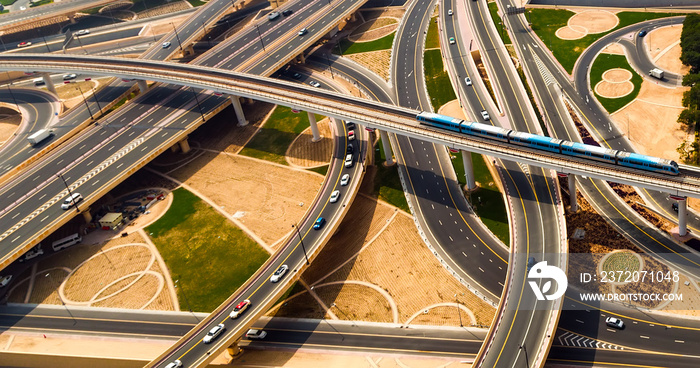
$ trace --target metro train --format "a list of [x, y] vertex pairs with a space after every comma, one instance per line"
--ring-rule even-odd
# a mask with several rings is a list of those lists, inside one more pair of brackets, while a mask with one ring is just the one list
[[574, 142], [501, 128], [476, 122], [469, 122], [447, 116], [429, 112], [421, 112], [415, 117], [421, 124], [460, 133], [504, 142], [515, 145], [528, 147], [534, 149], [618, 165], [626, 167], [670, 175], [679, 175], [678, 165], [675, 161], [623, 151], [615, 150]]

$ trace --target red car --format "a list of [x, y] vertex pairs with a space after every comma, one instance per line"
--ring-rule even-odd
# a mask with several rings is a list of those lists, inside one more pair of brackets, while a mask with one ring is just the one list
[[230, 314], [230, 318], [235, 319], [242, 315], [245, 310], [249, 307], [251, 303], [250, 300], [246, 299], [238, 304]]
[[26, 41], [19, 43], [17, 46], [18, 48], [27, 47], [32, 45], [32, 43], [28, 41]]

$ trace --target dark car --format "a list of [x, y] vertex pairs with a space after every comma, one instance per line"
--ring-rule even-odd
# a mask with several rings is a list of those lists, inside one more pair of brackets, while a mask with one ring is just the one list
[[529, 257], [527, 265], [527, 271], [529, 272], [533, 266], [537, 263], [535, 257]]
[[350, 130], [354, 130], [356, 126], [355, 123], [351, 122], [348, 122], [346, 125], [347, 129]]
[[354, 153], [354, 147], [352, 143], [349, 143], [347, 147], [346, 153], [350, 154], [353, 153]]
[[300, 73], [296, 72], [292, 74], [292, 78], [297, 80], [301, 79], [302, 75]]
[[643, 30], [639, 32], [638, 36], [640, 37], [644, 37], [647, 33], [647, 31], [645, 30]]
[[289, 9], [282, 11], [282, 15], [284, 16], [288, 16], [292, 14], [293, 12], [293, 10]]
[[676, 212], [678, 212], [678, 203], [672, 203], [672, 210]]
[[316, 230], [320, 230], [324, 226], [326, 221], [325, 218], [321, 217], [319, 217], [315, 222], [313, 226], [313, 229]]

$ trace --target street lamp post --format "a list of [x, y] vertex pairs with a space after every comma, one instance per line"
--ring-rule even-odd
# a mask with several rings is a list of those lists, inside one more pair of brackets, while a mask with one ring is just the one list
[[300, 233], [298, 226], [294, 225], [292, 225], [292, 228], [296, 229], [297, 234], [299, 238], [304, 254], [306, 260], [306, 264], [308, 265], [310, 264], [303, 241], [303, 239]]
[[80, 213], [80, 211], [74, 198], [71, 190], [67, 183], [63, 177], [62, 174], [57, 174], [57, 175], [63, 182], [66, 187], [67, 190], [71, 199], [71, 200], [75, 206], [77, 214], [78, 213]]
[[[93, 92], [93, 96], [95, 100], [99, 110], [100, 115], [102, 114], [102, 110], [95, 92]], [[92, 80], [90, 79], [92, 78], [86, 78], [83, 80], [88, 81]]]
[[80, 92], [87, 109], [91, 117], [91, 119], [95, 119], [91, 111], [80, 86], [76, 84], [76, 90], [77, 88]]
[[520, 345], [520, 347], [519, 348], [523, 350], [525, 354], [526, 364], [527, 368], [530, 368], [529, 361], [529, 359], [526, 347], [525, 345]]
[[461, 315], [460, 305], [457, 296], [458, 296], [457, 292], [454, 296], [455, 296], [455, 298], [458, 314], [459, 315], [460, 327], [464, 327], [463, 326]]
[[256, 23], [256, 30], [260, 39], [261, 44], [263, 49], [263, 52], [266, 52], [265, 48], [264, 43], [259, 30], [259, 27]]
[[328, 54], [325, 54], [326, 59], [328, 64], [332, 79], [334, 79], [334, 76], [331, 64], [330, 59]]
[[199, 111], [202, 118], [203, 122], [205, 122], [205, 118], [203, 112], [203, 111], [199, 102], [197, 94], [194, 89], [193, 87], [191, 90], [194, 96]]
[[172, 22], [170, 23], [174, 30], [174, 32], [175, 32], [179, 47], [184, 58], [184, 52], [180, 41], [178, 32], [177, 32], [176, 28]]

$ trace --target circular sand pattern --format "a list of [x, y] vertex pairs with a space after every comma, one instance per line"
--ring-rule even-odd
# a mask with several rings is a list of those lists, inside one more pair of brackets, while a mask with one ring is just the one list
[[569, 19], [566, 26], [558, 29], [555, 34], [558, 38], [566, 40], [574, 40], [582, 38], [587, 35], [604, 32], [614, 28], [619, 22], [617, 16], [612, 12], [600, 10], [587, 10], [576, 14]]
[[626, 69], [616, 68], [605, 71], [602, 76], [603, 80], [597, 84], [594, 89], [596, 94], [605, 98], [617, 98], [622, 97], [630, 93], [634, 90], [634, 85], [631, 83], [632, 73]]

